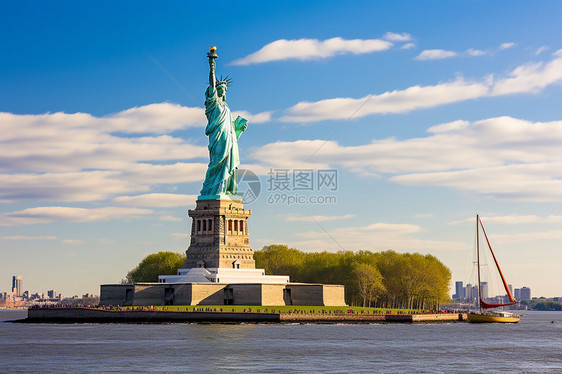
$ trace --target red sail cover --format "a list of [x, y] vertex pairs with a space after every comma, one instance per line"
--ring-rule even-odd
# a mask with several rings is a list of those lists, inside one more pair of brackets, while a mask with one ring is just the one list
[[485, 302], [481, 299], [480, 298], [481, 307], [484, 309], [494, 308], [498, 307], [511, 305], [515, 303], [497, 304], [490, 304]]

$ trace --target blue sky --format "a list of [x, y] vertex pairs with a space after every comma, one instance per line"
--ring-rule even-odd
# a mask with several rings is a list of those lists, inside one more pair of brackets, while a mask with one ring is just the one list
[[[305, 250], [396, 250], [434, 254], [453, 270], [453, 280], [471, 280], [475, 213], [480, 212], [508, 280], [515, 288], [530, 286], [534, 296], [560, 296], [562, 201], [562, 111], [560, 107], [562, 75], [561, 4], [557, 2], [395, 2], [380, 4], [368, 1], [250, 2], [235, 4], [228, 2], [1, 2], [0, 6], [0, 143], [0, 290], [8, 290], [11, 275], [23, 275], [25, 289], [44, 292], [53, 288], [66, 294], [99, 293], [99, 284], [118, 282], [146, 255], [159, 250], [185, 251], [188, 244], [186, 210], [194, 205], [208, 162], [202, 109], [208, 73], [206, 54], [210, 44], [218, 47], [217, 73], [234, 77], [227, 100], [231, 109], [249, 120], [249, 127], [240, 140], [242, 167], [260, 175], [262, 192], [248, 207], [254, 211], [249, 225], [253, 249], [280, 242]], [[269, 188], [269, 179], [278, 179], [282, 170], [311, 170], [315, 179], [320, 170], [337, 170], [338, 189], [295, 190], [281, 191]], [[276, 203], [282, 196], [302, 196], [307, 203]]]

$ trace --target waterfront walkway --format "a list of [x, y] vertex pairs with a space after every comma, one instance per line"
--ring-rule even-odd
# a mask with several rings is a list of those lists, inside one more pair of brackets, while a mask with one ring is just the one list
[[37, 323], [167, 323], [173, 322], [180, 323], [190, 322], [211, 323], [381, 323], [390, 322], [401, 323], [432, 322], [447, 322], [466, 321], [466, 313], [433, 313], [401, 314], [391, 313], [381, 314], [358, 312], [352, 309], [345, 311], [307, 311], [296, 309], [282, 312], [276, 308], [250, 307], [244, 308], [239, 311], [224, 311], [219, 307], [208, 307], [194, 308], [188, 311], [168, 310], [164, 307], [148, 307], [129, 307], [125, 308], [117, 307], [60, 307], [32, 308], [28, 310], [28, 318], [16, 322]]

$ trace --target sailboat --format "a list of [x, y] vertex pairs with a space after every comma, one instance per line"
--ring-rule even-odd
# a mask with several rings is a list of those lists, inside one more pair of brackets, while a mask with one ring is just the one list
[[[490, 309], [505, 306], [512, 305], [518, 302], [512, 295], [498, 262], [493, 251], [483, 225], [478, 215], [476, 217], [476, 242], [477, 258], [478, 286], [479, 312], [468, 312], [468, 319], [470, 323], [487, 323], [491, 322], [502, 323], [517, 323], [520, 319], [520, 315], [503, 311], [497, 311], [487, 310]], [[495, 264], [500, 276], [509, 299], [509, 303], [497, 304], [486, 303], [482, 297], [482, 288], [480, 262], [479, 227], [481, 228], [485, 238], [488, 247], [491, 253]]]

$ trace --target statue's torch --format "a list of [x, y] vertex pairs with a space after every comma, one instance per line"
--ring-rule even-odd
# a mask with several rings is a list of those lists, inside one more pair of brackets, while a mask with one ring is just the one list
[[207, 58], [208, 56], [209, 60], [213, 60], [217, 58], [218, 58], [218, 54], [216, 52], [216, 46], [212, 46], [210, 47], [210, 51], [211, 52], [207, 53]]

